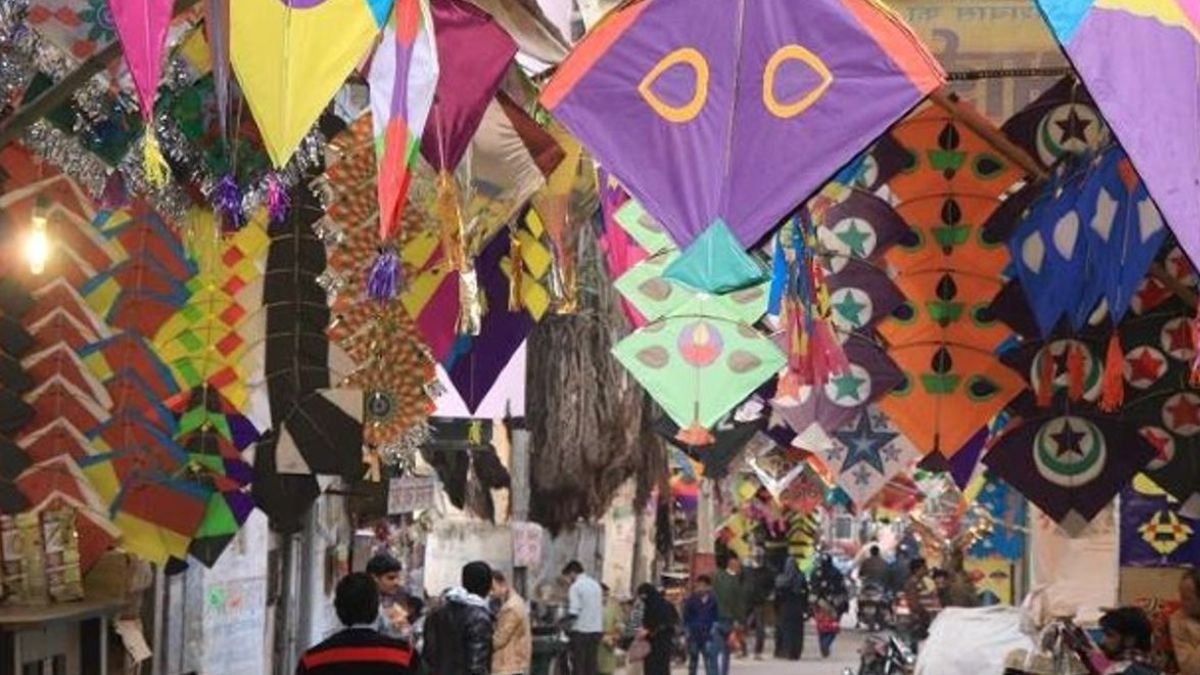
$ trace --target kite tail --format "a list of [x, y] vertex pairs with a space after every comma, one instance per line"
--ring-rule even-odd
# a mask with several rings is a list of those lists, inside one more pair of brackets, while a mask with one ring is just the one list
[[385, 304], [396, 298], [403, 273], [402, 266], [394, 247], [386, 246], [380, 248], [377, 256], [370, 269], [367, 284], [367, 295], [374, 301]]
[[150, 185], [157, 188], [162, 188], [168, 183], [169, 167], [164, 157], [152, 123], [147, 121], [143, 143], [143, 170]]
[[1068, 379], [1068, 394], [1071, 401], [1077, 401], [1082, 398], [1084, 391], [1084, 363], [1083, 346], [1068, 345], [1069, 352], [1067, 357]]
[[222, 219], [222, 231], [233, 232], [240, 230], [246, 222], [246, 216], [243, 208], [241, 191], [234, 177], [230, 174], [225, 174], [214, 187], [212, 196], [213, 206]]
[[511, 271], [510, 276], [508, 303], [508, 308], [510, 312], [522, 311], [525, 307], [523, 292], [523, 279], [524, 269], [520, 239], [515, 230], [510, 232], [510, 242], [509, 259]]
[[1099, 407], [1105, 412], [1114, 412], [1120, 408], [1124, 401], [1124, 351], [1115, 327], [1107, 348], [1104, 373], [1102, 395]]
[[482, 303], [479, 292], [478, 279], [476, 272], [472, 266], [467, 269], [459, 272], [459, 314], [456, 327], [458, 334], [476, 336], [480, 335], [483, 310]]
[[1040, 364], [1038, 369], [1037, 404], [1039, 408], [1046, 408], [1050, 406], [1053, 398], [1053, 393], [1055, 370], [1053, 358], [1048, 349], [1042, 352]]
[[1200, 386], [1200, 305], [1198, 305], [1196, 316], [1191, 321], [1189, 325], [1191, 346], [1195, 355], [1192, 360], [1190, 374], [1190, 383], [1194, 386]]
[[453, 176], [448, 171], [442, 170], [438, 176], [437, 189], [435, 201], [435, 213], [440, 224], [441, 236], [446, 253], [454, 269], [461, 271], [465, 269], [466, 263], [464, 228], [457, 187]]
[[286, 189], [276, 173], [271, 173], [267, 179], [267, 201], [269, 220], [271, 224], [280, 224], [286, 220], [290, 209], [290, 197]]

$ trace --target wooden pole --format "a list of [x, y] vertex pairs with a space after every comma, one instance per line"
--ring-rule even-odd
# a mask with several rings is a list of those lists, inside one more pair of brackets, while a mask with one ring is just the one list
[[1032, 178], [1040, 182], [1047, 179], [1048, 175], [1038, 162], [1022, 149], [1014, 144], [997, 131], [992, 124], [971, 108], [963, 104], [957, 95], [945, 88], [942, 88], [930, 95], [930, 100], [951, 114], [973, 131], [987, 140], [1009, 160], [1018, 166]]
[[[27, 128], [50, 113], [71, 98], [76, 91], [91, 78], [107, 68], [121, 53], [121, 46], [118, 38], [82, 63], [73, 71], [41, 93], [32, 101], [17, 110], [7, 118], [0, 122], [0, 148], [3, 148], [20, 137]], [[192, 7], [199, 0], [176, 0], [173, 16], [177, 17]]]

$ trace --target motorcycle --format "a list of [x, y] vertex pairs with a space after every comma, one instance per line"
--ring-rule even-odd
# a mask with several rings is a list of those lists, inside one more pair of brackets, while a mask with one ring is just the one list
[[868, 583], [863, 586], [858, 596], [858, 623], [869, 631], [876, 631], [891, 628], [895, 622], [895, 615], [891, 594], [878, 584]]
[[915, 669], [916, 659], [915, 655], [906, 643], [896, 635], [869, 634], [860, 652], [860, 663], [857, 674], [849, 668], [844, 671], [842, 675], [912, 675]]

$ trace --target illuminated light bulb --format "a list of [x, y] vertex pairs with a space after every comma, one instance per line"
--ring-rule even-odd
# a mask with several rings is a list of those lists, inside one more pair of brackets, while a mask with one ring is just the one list
[[25, 257], [31, 273], [38, 276], [44, 272], [46, 263], [50, 255], [50, 242], [48, 230], [48, 220], [46, 216], [47, 203], [44, 197], [39, 196], [31, 220], [31, 228], [25, 243]]

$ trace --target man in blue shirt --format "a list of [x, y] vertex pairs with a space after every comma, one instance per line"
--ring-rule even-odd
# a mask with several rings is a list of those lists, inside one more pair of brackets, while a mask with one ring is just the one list
[[711, 577], [702, 574], [696, 579], [694, 591], [685, 602], [683, 616], [688, 642], [688, 675], [697, 675], [700, 656], [703, 655], [706, 675], [717, 675], [717, 671], [715, 642], [719, 637], [713, 635], [718, 616], [717, 601], [711, 589]]

